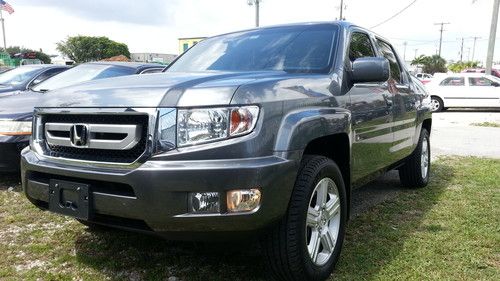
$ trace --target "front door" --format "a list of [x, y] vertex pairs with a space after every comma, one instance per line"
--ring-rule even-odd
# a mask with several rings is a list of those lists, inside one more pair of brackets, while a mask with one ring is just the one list
[[482, 76], [480, 77], [468, 77], [467, 82], [467, 91], [468, 103], [475, 107], [500, 107], [500, 87], [498, 86], [498, 82], [494, 81], [495, 78], [491, 78]]
[[[352, 113], [353, 134], [352, 155], [352, 168], [353, 182], [361, 183], [370, 179], [372, 175], [386, 166], [390, 160], [388, 159], [389, 151], [393, 141], [392, 124], [392, 110], [393, 96], [390, 92], [390, 88], [388, 82], [383, 83], [361, 83], [348, 85], [350, 101], [348, 107]], [[350, 70], [354, 60], [363, 57], [375, 57], [376, 53], [371, 40], [369, 36], [362, 31], [353, 31], [350, 37], [349, 50], [349, 60], [346, 64], [346, 69]], [[350, 71], [346, 71], [347, 77]]]

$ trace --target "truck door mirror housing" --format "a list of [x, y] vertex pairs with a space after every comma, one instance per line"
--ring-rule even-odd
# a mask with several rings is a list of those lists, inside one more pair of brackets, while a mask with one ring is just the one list
[[387, 59], [379, 57], [362, 57], [364, 58], [359, 58], [354, 61], [352, 67], [352, 82], [355, 83], [381, 82], [384, 82], [388, 80], [390, 75], [390, 67], [389, 62]]

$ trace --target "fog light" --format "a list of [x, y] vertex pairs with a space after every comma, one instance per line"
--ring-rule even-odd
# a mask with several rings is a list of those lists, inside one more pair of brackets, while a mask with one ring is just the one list
[[260, 190], [256, 189], [248, 189], [246, 190], [233, 190], [227, 192], [227, 208], [228, 212], [246, 212], [251, 211], [255, 209], [259, 206], [261, 198], [261, 194]]
[[220, 198], [218, 192], [197, 192], [189, 194], [189, 199], [190, 205], [189, 203], [190, 212], [197, 213], [216, 213], [220, 212]]

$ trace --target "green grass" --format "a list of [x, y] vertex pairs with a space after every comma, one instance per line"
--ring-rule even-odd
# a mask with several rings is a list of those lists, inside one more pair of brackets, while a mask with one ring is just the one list
[[474, 123], [470, 124], [473, 126], [488, 127], [493, 127], [498, 128], [500, 127], [500, 123], [490, 122], [483, 122], [481, 123]]
[[[474, 158], [445, 158], [433, 163], [432, 182], [427, 188], [415, 190], [404, 190], [395, 198], [374, 207], [350, 221], [345, 245], [338, 265], [332, 277], [336, 280], [500, 280], [500, 161]], [[256, 245], [202, 244], [169, 242], [153, 237], [119, 231], [101, 230], [90, 230], [71, 219], [41, 211], [30, 205], [21, 193], [7, 190], [12, 186], [17, 186], [15, 177], [0, 177], [0, 280], [165, 280], [174, 275], [182, 280], [265, 280], [264, 263]]]

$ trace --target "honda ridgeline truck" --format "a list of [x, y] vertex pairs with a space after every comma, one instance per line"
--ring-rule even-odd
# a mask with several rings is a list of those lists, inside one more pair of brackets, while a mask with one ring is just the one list
[[108, 79], [81, 84], [48, 93], [34, 113], [32, 141], [29, 148], [22, 151], [22, 183], [27, 198], [41, 209], [74, 217], [88, 225], [103, 225], [156, 234], [173, 239], [211, 239], [215, 237], [260, 237], [273, 276], [280, 280], [323, 280], [329, 277], [339, 257], [349, 214], [352, 190], [391, 169], [398, 169], [402, 185], [421, 188], [428, 183], [430, 171], [430, 146], [431, 116], [428, 97], [410, 76], [404, 64], [389, 41], [367, 30], [345, 22], [299, 24], [262, 28], [216, 36], [200, 42], [177, 59], [164, 73]]

